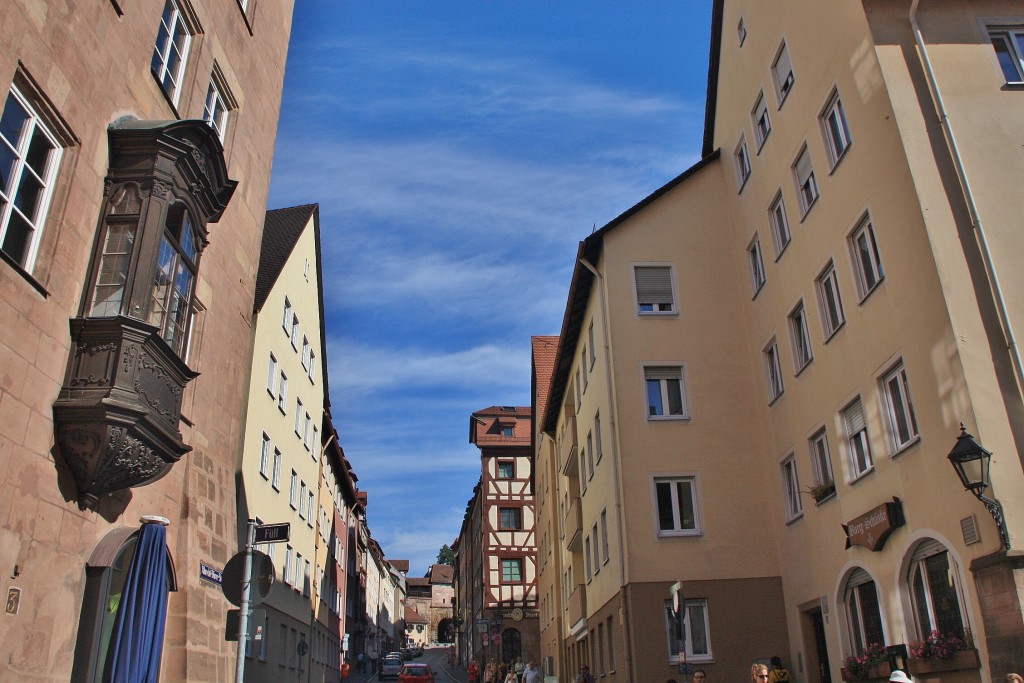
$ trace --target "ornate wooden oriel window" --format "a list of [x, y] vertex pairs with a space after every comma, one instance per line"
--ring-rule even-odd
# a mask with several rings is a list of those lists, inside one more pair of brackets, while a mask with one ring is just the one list
[[185, 363], [200, 257], [208, 241], [207, 224], [219, 220], [238, 183], [228, 178], [221, 145], [214, 131], [202, 121], [163, 122], [127, 120], [109, 128], [110, 163], [96, 243], [80, 316], [70, 320], [72, 342], [67, 374], [54, 409], [56, 445], [74, 478], [81, 508], [94, 508], [102, 495], [152, 482], [160, 477], [191, 448], [182, 442], [179, 426], [182, 391], [195, 374]]

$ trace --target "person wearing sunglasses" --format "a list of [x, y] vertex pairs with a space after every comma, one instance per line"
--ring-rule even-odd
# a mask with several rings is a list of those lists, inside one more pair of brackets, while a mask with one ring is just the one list
[[768, 683], [769, 675], [769, 671], [767, 665], [758, 662], [753, 664], [751, 668], [751, 683]]

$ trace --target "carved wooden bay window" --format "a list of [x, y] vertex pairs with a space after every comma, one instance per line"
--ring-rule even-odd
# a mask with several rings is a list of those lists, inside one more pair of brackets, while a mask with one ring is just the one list
[[80, 507], [94, 508], [101, 495], [155, 481], [190, 449], [181, 438], [179, 426], [182, 390], [197, 375], [184, 363], [201, 253], [208, 243], [207, 224], [219, 220], [238, 183], [227, 177], [221, 144], [213, 130], [202, 121], [127, 121], [116, 122], [109, 130], [110, 163], [93, 256], [80, 316], [70, 321], [72, 343], [66, 377], [54, 409], [56, 444], [76, 483]]

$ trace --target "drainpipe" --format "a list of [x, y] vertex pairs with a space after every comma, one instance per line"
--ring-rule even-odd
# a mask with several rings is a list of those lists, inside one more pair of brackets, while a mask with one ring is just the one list
[[944, 132], [951, 157], [966, 201], [975, 235], [978, 243], [1006, 345], [1014, 371], [1018, 389], [1018, 396], [1024, 396], [1024, 367], [1016, 341], [995, 267], [991, 257], [984, 228], [949, 119], [916, 16], [920, 0], [912, 0], [909, 16], [909, 20], [918, 50], [918, 54], [929, 86], [930, 94]]
[[607, 381], [607, 403], [609, 408], [610, 454], [613, 473], [615, 516], [619, 541], [620, 591], [621, 605], [618, 617], [623, 625], [625, 640], [625, 649], [627, 682], [632, 671], [632, 656], [630, 646], [631, 640], [628, 636], [630, 629], [626, 589], [628, 582], [626, 556], [627, 550], [622, 508], [617, 426], [617, 406], [610, 349], [610, 337], [608, 329], [608, 314], [605, 279], [592, 263], [581, 257], [578, 262], [593, 274], [599, 285], [600, 302], [605, 370]]

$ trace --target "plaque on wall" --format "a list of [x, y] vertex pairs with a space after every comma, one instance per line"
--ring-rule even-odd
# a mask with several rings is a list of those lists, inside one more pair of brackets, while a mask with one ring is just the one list
[[865, 547], [874, 552], [880, 551], [891, 533], [905, 524], [901, 500], [894, 497], [892, 502], [884, 503], [851, 520], [842, 526], [846, 535], [846, 550], [855, 545]]

